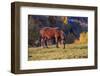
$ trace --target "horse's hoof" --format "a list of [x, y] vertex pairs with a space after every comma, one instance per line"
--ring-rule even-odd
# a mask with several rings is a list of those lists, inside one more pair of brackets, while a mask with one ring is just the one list
[[45, 47], [41, 47], [39, 48], [43, 48]]

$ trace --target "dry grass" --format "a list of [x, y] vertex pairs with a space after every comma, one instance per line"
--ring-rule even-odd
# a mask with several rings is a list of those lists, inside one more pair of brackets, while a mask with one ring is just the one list
[[28, 55], [29, 53], [28, 58], [30, 60], [48, 60], [63, 59], [70, 59], [83, 58], [87, 58], [88, 56], [87, 44], [76, 44], [78, 45], [74, 44], [66, 44], [66, 48], [64, 49], [60, 47], [61, 48], [56, 48], [55, 45], [53, 45], [48, 48], [43, 48], [39, 47], [37, 48], [29, 48], [28, 51]]

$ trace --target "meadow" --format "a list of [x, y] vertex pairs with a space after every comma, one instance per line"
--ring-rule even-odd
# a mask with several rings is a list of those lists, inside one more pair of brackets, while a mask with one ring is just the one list
[[48, 48], [43, 48], [39, 47], [33, 48], [32, 47], [28, 48], [28, 60], [49, 60], [64, 59], [74, 59], [83, 58], [87, 58], [88, 56], [88, 48], [86, 43], [84, 44], [78, 44], [74, 43], [72, 44], [66, 44], [66, 48], [64, 50], [61, 46], [58, 48], [57, 49], [55, 45], [48, 46], [50, 47]]

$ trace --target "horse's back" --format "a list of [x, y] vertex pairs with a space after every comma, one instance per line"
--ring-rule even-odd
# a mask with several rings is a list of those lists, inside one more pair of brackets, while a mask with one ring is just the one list
[[57, 37], [61, 36], [62, 32], [62, 30], [61, 30], [57, 27], [52, 28], [54, 27], [45, 27], [40, 30], [40, 34], [43, 36], [48, 37], [48, 38], [57, 36]]

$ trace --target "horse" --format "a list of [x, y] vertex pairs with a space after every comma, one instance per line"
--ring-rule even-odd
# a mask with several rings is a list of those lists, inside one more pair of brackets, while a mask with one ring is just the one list
[[59, 48], [58, 44], [59, 42], [63, 44], [64, 47], [62, 48], [65, 48], [65, 35], [63, 31], [64, 30], [62, 30], [57, 27], [43, 27], [45, 28], [41, 28], [39, 32], [40, 34], [40, 40], [41, 46], [46, 47], [48, 48], [48, 44], [49, 40], [55, 39], [57, 49], [58, 48]]

